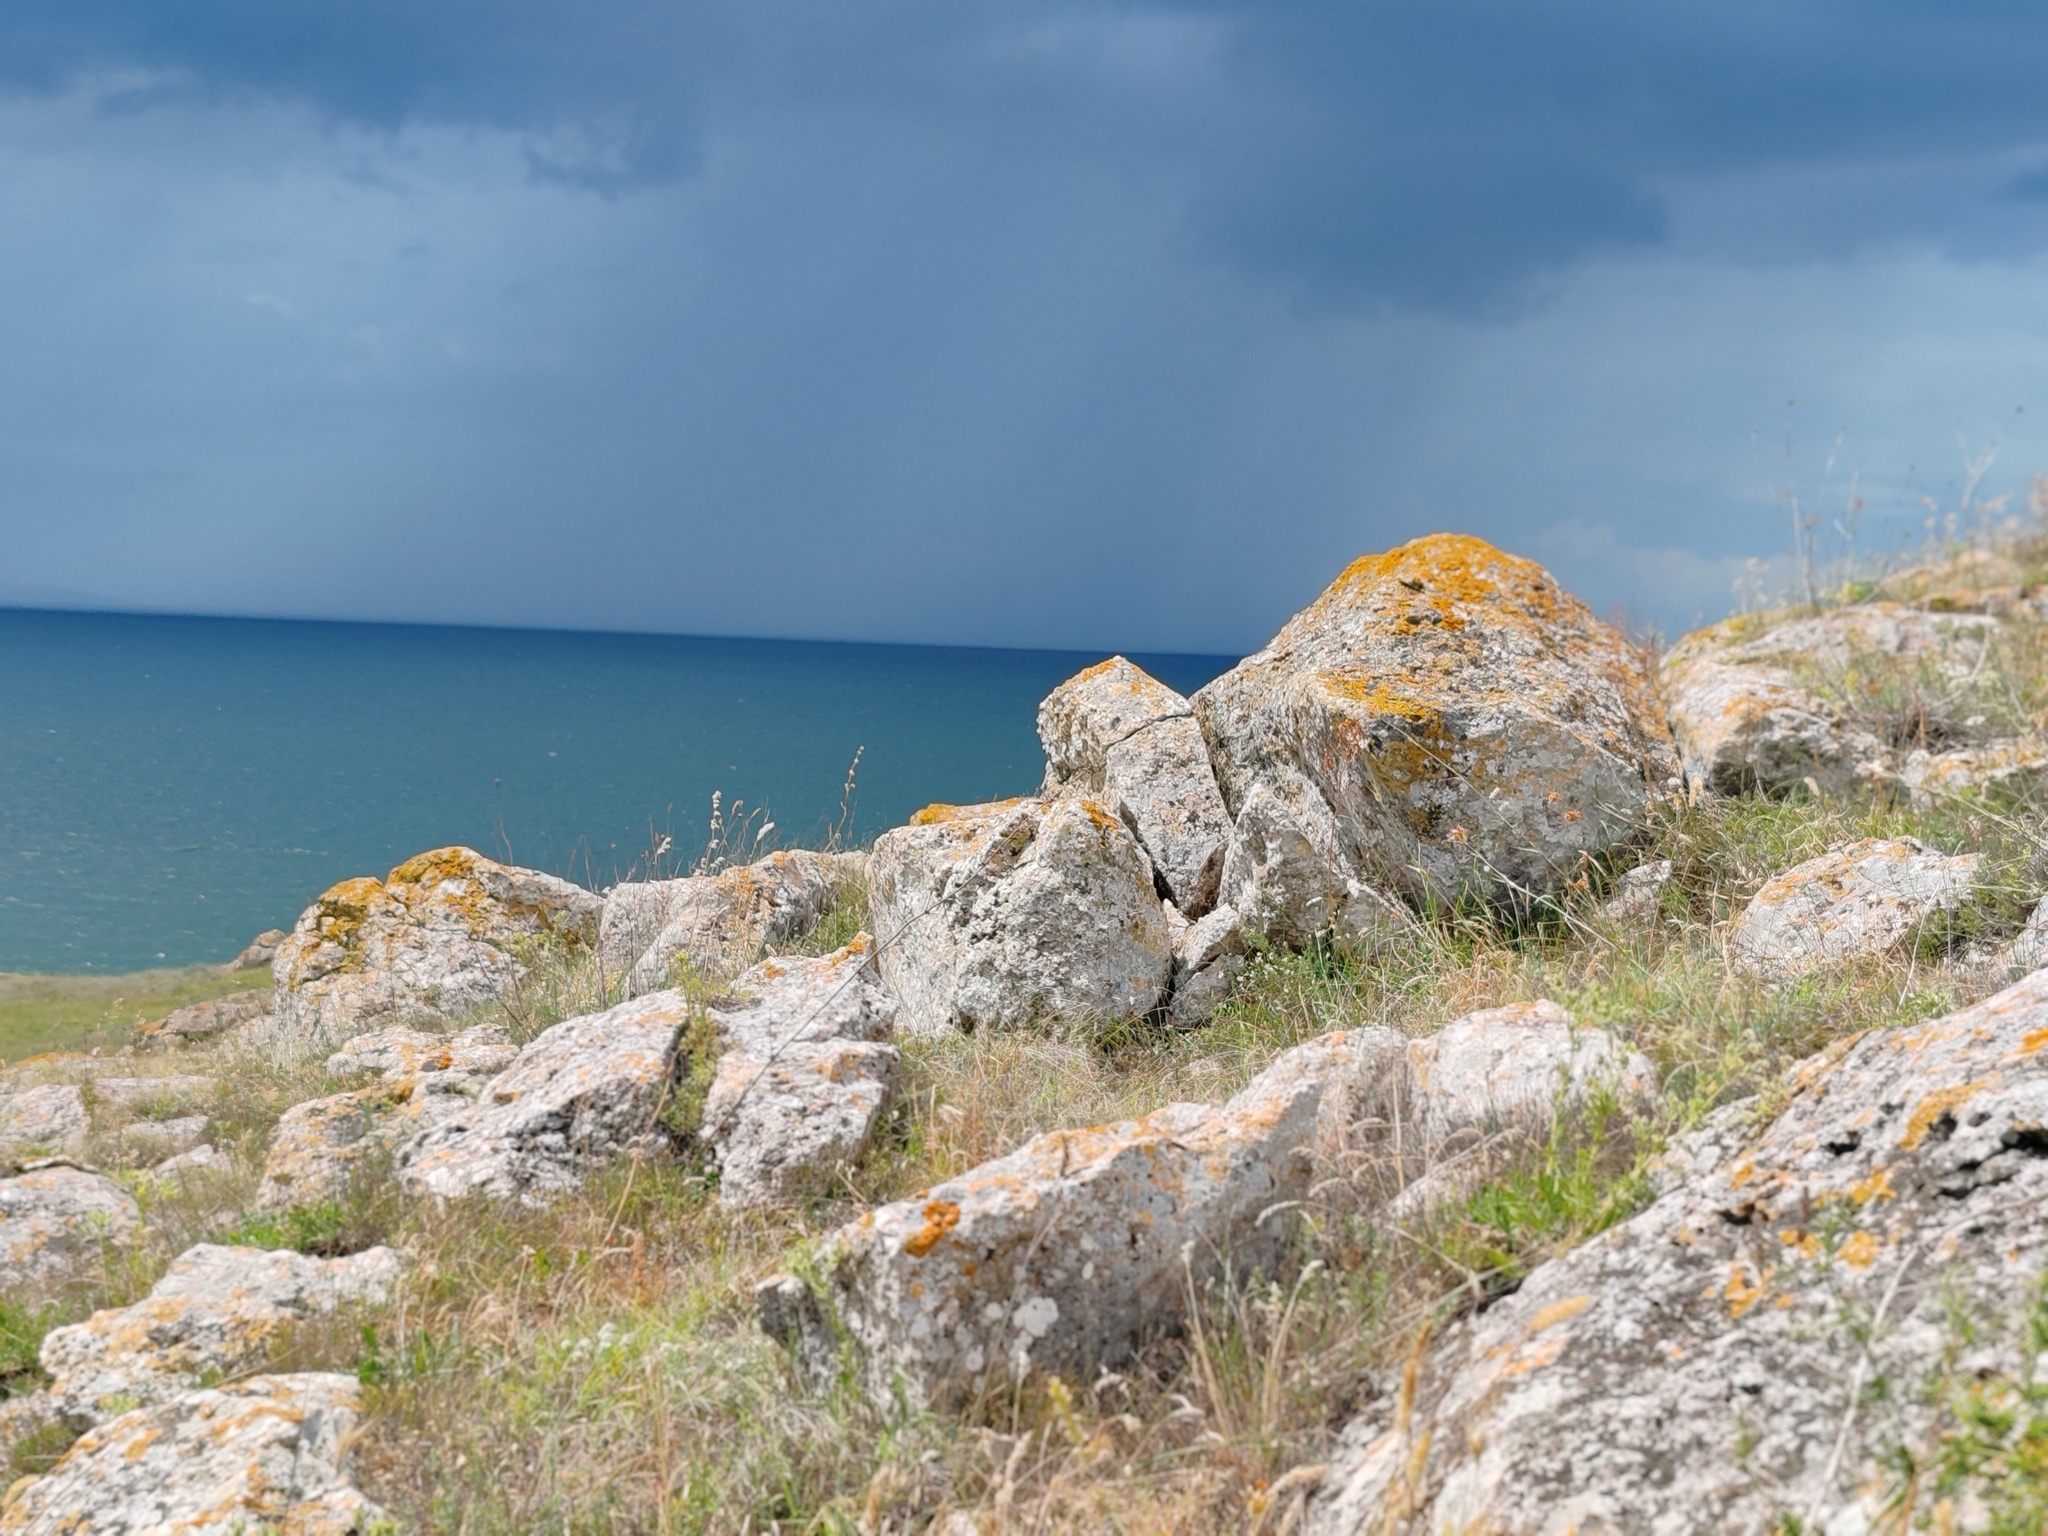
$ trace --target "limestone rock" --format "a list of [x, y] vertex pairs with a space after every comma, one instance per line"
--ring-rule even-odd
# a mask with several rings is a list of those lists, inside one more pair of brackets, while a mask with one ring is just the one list
[[1919, 750], [1910, 753], [1898, 773], [1915, 806], [1925, 806], [1994, 786], [2037, 788], [2048, 776], [2048, 744], [2036, 738], [2015, 738], [1935, 753]]
[[1208, 1021], [1226, 998], [1243, 968], [1242, 940], [1243, 924], [1236, 908], [1226, 905], [1217, 907], [1176, 934], [1173, 965], [1171, 1022], [1178, 1027], [1195, 1027]]
[[202, 1144], [157, 1164], [150, 1172], [158, 1179], [176, 1179], [185, 1184], [226, 1175], [233, 1165], [211, 1145]]
[[2029, 1330], [2048, 1257], [2048, 974], [2037, 974], [1982, 1004], [1926, 1025], [1869, 1033], [1793, 1074], [1791, 1103], [1737, 1152], [1672, 1189], [1634, 1219], [1532, 1272], [1516, 1292], [1451, 1329], [1424, 1358], [1412, 1386], [1369, 1411], [1347, 1431], [1308, 1523], [1317, 1536], [1414, 1536], [1458, 1530], [1536, 1536], [1567, 1530], [1695, 1536], [1802, 1529], [1832, 1533], [1891, 1529], [1884, 1507], [1905, 1491], [1896, 1453], [1924, 1458], [1943, 1425], [1934, 1418], [1964, 1385], [2017, 1381], [2035, 1368]]
[[756, 863], [717, 874], [617, 885], [606, 893], [598, 948], [607, 974], [626, 974], [631, 996], [670, 987], [677, 959], [686, 959], [699, 973], [727, 978], [753, 962], [765, 947], [787, 943], [807, 933], [835, 902], [848, 871], [841, 859], [804, 850], [777, 852]]
[[168, 1112], [174, 1114], [216, 1101], [220, 1091], [220, 1079], [193, 1073], [149, 1077], [97, 1076], [91, 1084], [95, 1104], [115, 1107], [131, 1113]]
[[1315, 1153], [1349, 1112], [1361, 1073], [1356, 1040], [1340, 1033], [1296, 1047], [1223, 1106], [1175, 1104], [1140, 1120], [1051, 1134], [913, 1198], [877, 1208], [830, 1237], [818, 1256], [824, 1294], [807, 1296], [782, 1279], [758, 1293], [762, 1321], [804, 1360], [837, 1360], [840, 1330], [854, 1348], [860, 1381], [879, 1404], [900, 1390], [911, 1402], [945, 1407], [1039, 1369], [1081, 1381], [1125, 1358], [1146, 1331], [1171, 1326], [1183, 1313], [1189, 1271], [1199, 1284], [1227, 1252], [1241, 1274], [1276, 1255], [1287, 1228], [1282, 1205], [1305, 1190]]
[[1399, 1127], [1397, 1136], [1381, 1131], [1379, 1160], [1403, 1184], [1381, 1213], [1382, 1220], [1404, 1224], [1423, 1217], [1439, 1203], [1469, 1195], [1490, 1173], [1496, 1146], [1547, 1132], [1559, 1112], [1582, 1106], [1595, 1091], [1610, 1092], [1622, 1101], [1641, 1100], [1655, 1088], [1655, 1071], [1644, 1057], [1627, 1050], [1604, 1030], [1579, 1024], [1570, 1013], [1548, 1000], [1485, 1009], [1453, 1021], [1431, 1036], [1403, 1042], [1371, 1074], [1381, 1127]]
[[288, 936], [283, 929], [271, 929], [259, 934], [221, 969], [229, 973], [253, 970], [268, 970], [272, 967], [276, 952]]
[[2029, 972], [2048, 965], [2048, 899], [2043, 899], [2033, 910], [2020, 932], [1999, 958], [2000, 963], [2016, 973]]
[[365, 1536], [379, 1512], [351, 1483], [347, 1458], [361, 1414], [359, 1384], [351, 1377], [331, 1372], [263, 1376], [190, 1392], [131, 1411], [83, 1435], [47, 1475], [17, 1483], [0, 1506], [0, 1533], [28, 1536], [253, 1536], [257, 1532], [285, 1532], [292, 1536]]
[[1231, 825], [1190, 703], [1120, 655], [1081, 672], [1054, 691], [1039, 707], [1038, 730], [1048, 761], [1047, 794], [1074, 793], [1094, 798], [1122, 817], [1147, 852], [1167, 896], [1190, 918], [1202, 916], [1214, 903]]
[[40, 1363], [52, 1379], [47, 1392], [62, 1414], [76, 1425], [88, 1425], [139, 1404], [160, 1403], [209, 1380], [238, 1373], [258, 1363], [282, 1328], [351, 1304], [376, 1304], [389, 1298], [403, 1270], [397, 1252], [377, 1247], [345, 1258], [319, 1259], [292, 1252], [201, 1244], [180, 1255], [144, 1299], [128, 1307], [95, 1312], [86, 1322], [52, 1330], [43, 1340]]
[[123, 1159], [129, 1166], [150, 1167], [195, 1149], [205, 1141], [211, 1122], [208, 1116], [194, 1115], [160, 1121], [138, 1121], [122, 1128], [115, 1137]]
[[449, 1073], [479, 1077], [494, 1076], [510, 1065], [518, 1053], [508, 1031], [501, 1025], [485, 1024], [451, 1034], [437, 1034], [397, 1027], [358, 1036], [325, 1061], [326, 1072], [337, 1078], [371, 1072], [386, 1080], [397, 1081], [425, 1073]]
[[1600, 907], [1598, 915], [1604, 921], [1618, 928], [1642, 928], [1654, 925], [1658, 917], [1663, 889], [1671, 880], [1674, 870], [1673, 861], [1666, 859], [1638, 866], [1625, 872], [1616, 880], [1611, 895]]
[[1825, 793], [1842, 796], [1876, 785], [1890, 769], [1890, 752], [1878, 738], [1845, 722], [1839, 711], [1774, 668], [1730, 665], [1710, 657], [1691, 659], [1675, 654], [1665, 662], [1664, 691], [1688, 782], [1696, 792], [1735, 796], [1757, 788], [1769, 793], [1783, 792], [1810, 779]]
[[273, 1130], [256, 1199], [257, 1206], [268, 1209], [310, 1205], [345, 1196], [358, 1179], [393, 1167], [401, 1148], [428, 1128], [474, 1109], [481, 1081], [462, 1074], [431, 1072], [305, 1102], [286, 1111]]
[[0, 1295], [12, 1300], [49, 1294], [98, 1265], [105, 1245], [131, 1242], [140, 1228], [140, 1210], [133, 1198], [122, 1187], [100, 1174], [66, 1164], [51, 1163], [0, 1180]]
[[240, 991], [180, 1008], [161, 1019], [145, 1023], [136, 1028], [134, 1044], [137, 1050], [171, 1049], [214, 1038], [237, 1026], [248, 1023], [272, 1011], [272, 997], [268, 991]]
[[1150, 862], [1122, 820], [1093, 799], [1027, 799], [961, 807], [932, 805], [875, 843], [870, 870], [870, 911], [882, 944], [882, 977], [901, 1005], [900, 1023], [913, 1033], [1028, 1025], [1051, 1020], [1112, 1020], [1144, 1015], [1162, 1001], [1170, 978], [1172, 934], [1153, 885]]
[[1427, 897], [1474, 890], [1513, 900], [1555, 890], [1577, 870], [1582, 855], [1604, 853], [1633, 834], [1649, 804], [1675, 789], [1677, 768], [1650, 675], [1624, 640], [1532, 563], [1507, 555], [1475, 538], [1432, 536], [1356, 562], [1264, 648], [1200, 690], [1193, 700], [1222, 792], [1237, 822], [1219, 896], [1255, 922], [1274, 912], [1291, 925], [1335, 926], [1338, 906], [1364, 889]]
[[80, 1088], [69, 1084], [52, 1084], [0, 1094], [0, 1161], [19, 1161], [40, 1156], [83, 1157], [91, 1123]]
[[424, 1015], [452, 1015], [498, 998], [525, 980], [527, 947], [545, 942], [595, 943], [603, 902], [593, 894], [550, 874], [497, 864], [466, 848], [445, 848], [419, 855], [395, 868], [383, 882], [367, 877], [341, 882], [308, 908], [276, 955], [273, 1045], [291, 1056], [311, 1055], [367, 1031]]
[[1825, 793], [1843, 795], [1880, 784], [1897, 771], [1886, 742], [1846, 718], [1841, 703], [1883, 683], [1920, 682], [1944, 691], [1963, 683], [1979, 669], [1998, 630], [1997, 620], [1976, 616], [1937, 615], [1891, 603], [1874, 602], [1774, 624], [1745, 615], [1694, 633], [1677, 644], [1663, 662], [1663, 689], [1688, 781], [1696, 793], [1733, 795], [1756, 789], [1778, 794], [1811, 778]]
[[887, 1104], [900, 1057], [893, 1047], [879, 1042], [893, 1024], [896, 1002], [880, 985], [872, 941], [865, 933], [843, 949], [820, 959], [765, 960], [738, 980], [734, 998], [708, 1010], [727, 1045], [706, 1100], [700, 1134], [719, 1159], [721, 1203], [737, 1206], [773, 1204], [820, 1192], [859, 1155]]
[[1787, 980], [1835, 961], [1886, 953], [1918, 931], [1931, 918], [1960, 907], [1972, 891], [1978, 856], [1945, 857], [1910, 838], [1887, 840], [1865, 839], [1829, 851], [1772, 879], [1761, 888], [1730, 930], [1729, 955], [1737, 969], [1756, 975]]
[[591, 1170], [623, 1154], [667, 1149], [672, 1138], [657, 1120], [679, 1070], [678, 1037], [695, 1010], [684, 994], [669, 990], [637, 998], [601, 1013], [571, 1019], [551, 1027], [522, 1049], [512, 1065], [488, 1083], [474, 1103], [439, 1121], [408, 1141], [399, 1156], [400, 1184], [411, 1193], [449, 1198], [480, 1195], [540, 1202], [576, 1188]]
[[1423, 1135], [1440, 1138], [1464, 1128], [1490, 1129], [1511, 1123], [1527, 1126], [1548, 1124], [1556, 1108], [1579, 1105], [1594, 1088], [1604, 1085], [1624, 1097], [1640, 1096], [1655, 1086], [1654, 1072], [1647, 1060], [1620, 1047], [1606, 1031], [1584, 1026], [1555, 1002], [1540, 1000], [1479, 1011], [1452, 1022], [1433, 1035], [1408, 1042], [1405, 1053], [1412, 1099], [1420, 1109], [1419, 1122]]

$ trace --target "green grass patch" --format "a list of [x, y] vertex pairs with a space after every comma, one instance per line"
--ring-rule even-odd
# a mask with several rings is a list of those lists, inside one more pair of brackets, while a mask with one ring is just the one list
[[103, 976], [0, 972], [0, 1057], [10, 1064], [35, 1054], [119, 1048], [128, 1044], [136, 1025], [162, 1017], [178, 1007], [245, 990], [267, 990], [271, 984], [269, 972], [260, 970], [225, 974], [213, 966], [195, 966]]

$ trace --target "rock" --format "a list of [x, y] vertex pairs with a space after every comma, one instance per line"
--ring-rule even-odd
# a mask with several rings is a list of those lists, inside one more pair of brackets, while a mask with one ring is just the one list
[[465, 848], [444, 848], [401, 863], [383, 882], [366, 877], [338, 883], [306, 911], [277, 953], [274, 970], [275, 1021], [266, 1039], [291, 1058], [314, 1054], [359, 1034], [420, 1016], [451, 1015], [485, 1004], [517, 987], [527, 976], [526, 949], [544, 942], [587, 945], [596, 941], [602, 899], [566, 881], [539, 872], [498, 864]]
[[1763, 1128], [1733, 1155], [1681, 1183], [1631, 1220], [1532, 1272], [1515, 1292], [1455, 1326], [1422, 1356], [1408, 1385], [1382, 1399], [1346, 1432], [1308, 1523], [1317, 1536], [1411, 1536], [1457, 1530], [1528, 1536], [1571, 1530], [1689, 1536], [1788, 1529], [1841, 1533], [1921, 1526], [1889, 1504], [1906, 1492], [1900, 1457], [1924, 1467], [1957, 1421], [1940, 1418], [1966, 1387], [2011, 1405], [1998, 1386], [2033, 1378], [2041, 1278], [2048, 1255], [2048, 974], [2037, 974], [1982, 1004], [1926, 1025], [1867, 1033], [1792, 1074], [1790, 1104]]
[[1219, 896], [1257, 925], [1332, 927], [1343, 904], [1367, 890], [1431, 899], [1471, 892], [1517, 902], [1561, 888], [1587, 855], [1600, 855], [1635, 835], [1649, 806], [1675, 789], [1678, 771], [1650, 674], [1626, 642], [1535, 565], [1472, 538], [1439, 534], [1356, 562], [1268, 645], [1201, 689], [1192, 699], [1235, 830]]
[[886, 1107], [900, 1057], [894, 1047], [876, 1042], [891, 1028], [897, 1005], [880, 984], [872, 940], [865, 934], [827, 958], [763, 961], [739, 980], [734, 1000], [713, 1005], [709, 1015], [727, 1043], [704, 1107], [700, 1136], [712, 1147], [720, 1165], [720, 1201], [733, 1207], [782, 1203], [820, 1192], [857, 1158]]
[[1399, 1128], [1392, 1136], [1382, 1131], [1382, 1161], [1408, 1181], [1381, 1213], [1382, 1220], [1403, 1224], [1424, 1217], [1437, 1204], [1471, 1194], [1492, 1171], [1492, 1151], [1502, 1142], [1546, 1134], [1560, 1111], [1581, 1106], [1596, 1092], [1608, 1091], [1624, 1102], [1644, 1099], [1656, 1086], [1655, 1072], [1645, 1057], [1627, 1050], [1602, 1029], [1580, 1025], [1570, 1013], [1547, 999], [1479, 1011], [1449, 1023], [1434, 1035], [1404, 1042], [1374, 1075], [1381, 1126]]
[[1826, 794], [1845, 795], [1883, 783], [1897, 770], [1885, 741], [1845, 716], [1843, 700], [1852, 698], [1860, 708], [1870, 690], [1888, 683], [1929, 684], [1939, 693], [1965, 684], [1980, 668], [1999, 627], [1996, 620], [1976, 616], [1936, 615], [1890, 603], [1856, 605], [1776, 624], [1745, 615], [1694, 633], [1675, 646], [1663, 663], [1663, 683], [1671, 724], [1693, 792], [1734, 795], [1754, 789], [1780, 794], [1810, 779]]
[[639, 995], [673, 986], [675, 964], [680, 958], [708, 977], [729, 977], [753, 962], [765, 947], [791, 942], [805, 935], [834, 904], [848, 871], [844, 862], [832, 856], [799, 850], [775, 853], [754, 864], [716, 874], [618, 885], [606, 893], [598, 952], [607, 974], [626, 974], [629, 995]]
[[168, 1401], [134, 1409], [81, 1436], [47, 1475], [17, 1483], [0, 1506], [0, 1532], [31, 1536], [171, 1536], [231, 1536], [276, 1531], [295, 1536], [366, 1536], [379, 1512], [352, 1484], [347, 1461], [361, 1415], [360, 1389], [354, 1378], [332, 1372], [263, 1376], [181, 1394]]
[[1625, 1098], [1643, 1096], [1655, 1087], [1655, 1074], [1645, 1057], [1624, 1050], [1604, 1030], [1580, 1025], [1568, 1011], [1546, 999], [1482, 1010], [1455, 1020], [1433, 1035], [1408, 1042], [1405, 1049], [1411, 1102], [1419, 1109], [1415, 1121], [1426, 1138], [1442, 1139], [1464, 1129], [1496, 1130], [1504, 1126], [1547, 1127], [1559, 1107], [1575, 1107], [1602, 1085]]
[[509, 1066], [519, 1053], [508, 1031], [501, 1025], [485, 1024], [451, 1034], [436, 1034], [398, 1027], [359, 1036], [326, 1059], [325, 1068], [330, 1076], [341, 1077], [370, 1073], [395, 1082], [424, 1073], [444, 1072], [477, 1077], [492, 1077]]
[[1891, 757], [1882, 740], [1846, 722], [1839, 711], [1773, 668], [1731, 666], [1705, 656], [1694, 660], [1678, 652], [1665, 661], [1664, 686], [1673, 733], [1683, 760], [1686, 779], [1696, 794], [1739, 795], [1754, 789], [1780, 794], [1811, 779], [1824, 793], [1842, 797], [1878, 784], [1890, 770]]
[[1998, 786], [2036, 790], [2048, 775], [2048, 744], [2034, 738], [1998, 740], [1979, 747], [1960, 748], [1934, 754], [1920, 749], [1909, 754], [1898, 773], [1915, 807], [1927, 807], [1940, 801]]
[[221, 970], [230, 973], [254, 970], [269, 970], [273, 966], [276, 953], [287, 938], [287, 933], [279, 928], [261, 932]]
[[2048, 965], [2048, 899], [2043, 899], [2032, 911], [2021, 931], [1999, 957], [1999, 963], [2013, 973], [2029, 972]]
[[124, 1189], [103, 1175], [67, 1164], [51, 1163], [0, 1180], [0, 1295], [12, 1300], [51, 1294], [98, 1266], [105, 1245], [123, 1245], [133, 1240], [141, 1226], [139, 1205]]
[[2006, 613], [2017, 608], [2027, 586], [2022, 566], [2005, 550], [1973, 548], [1944, 560], [1897, 571], [1879, 582], [1876, 595], [1885, 600], [1915, 604], [1936, 612]]
[[272, 1004], [269, 992], [242, 991], [179, 1008], [163, 1018], [139, 1025], [135, 1031], [134, 1045], [137, 1050], [171, 1049], [214, 1038], [237, 1026], [248, 1023], [270, 1012]]
[[255, 1200], [258, 1208], [277, 1209], [345, 1198], [359, 1179], [391, 1171], [403, 1146], [430, 1127], [473, 1110], [482, 1082], [461, 1073], [427, 1073], [301, 1103], [286, 1111], [273, 1130]]
[[1635, 867], [1619, 876], [1609, 897], [1598, 909], [1600, 919], [1616, 928], [1640, 928], [1654, 925], [1658, 917], [1663, 889], [1672, 878], [1674, 867], [1672, 860], [1666, 859]]
[[1888, 840], [1866, 839], [1833, 849], [1772, 879], [1761, 888], [1731, 929], [1727, 948], [1734, 967], [1749, 974], [1789, 980], [1832, 962], [1887, 953], [1938, 915], [1958, 909], [1971, 895], [1978, 860], [1976, 855], [1943, 856], [1911, 838]]
[[201, 1244], [181, 1254], [143, 1300], [127, 1307], [96, 1312], [85, 1322], [52, 1330], [44, 1338], [39, 1359], [52, 1380], [47, 1390], [61, 1413], [76, 1426], [89, 1425], [140, 1404], [160, 1403], [209, 1380], [242, 1372], [257, 1364], [283, 1328], [352, 1304], [378, 1304], [389, 1298], [403, 1271], [400, 1256], [389, 1248], [374, 1248], [345, 1258], [321, 1259], [288, 1251]]
[[1243, 967], [1243, 925], [1236, 908], [1226, 905], [1218, 907], [1176, 933], [1172, 976], [1170, 1021], [1178, 1028], [1196, 1027], [1208, 1021], [1228, 995]]
[[1107, 806], [1125, 821], [1151, 859], [1164, 893], [1189, 918], [1199, 917], [1214, 904], [1231, 825], [1191, 703], [1119, 655], [1081, 672], [1054, 691], [1038, 708], [1038, 733], [1048, 761], [1046, 793], [1084, 795]]
[[592, 1170], [621, 1155], [666, 1152], [674, 1138], [658, 1119], [680, 1071], [678, 1036], [699, 1010], [679, 991], [649, 993], [601, 1013], [567, 1020], [548, 1029], [522, 1049], [512, 1065], [488, 1083], [476, 1101], [409, 1140], [398, 1156], [400, 1183], [409, 1193], [449, 1198], [483, 1195], [538, 1203], [575, 1189]]
[[773, 1280], [756, 1293], [762, 1323], [805, 1360], [837, 1362], [841, 1334], [853, 1347], [859, 1381], [875, 1402], [948, 1407], [1039, 1370], [1082, 1381], [1126, 1358], [1146, 1331], [1171, 1327], [1183, 1314], [1189, 1283], [1202, 1284], [1226, 1253], [1241, 1276], [1277, 1256], [1288, 1227], [1283, 1206], [1306, 1190], [1315, 1153], [1347, 1115], [1361, 1075], [1357, 1040], [1340, 1032], [1290, 1050], [1223, 1107], [1176, 1104], [1140, 1120], [1051, 1134], [913, 1198], [876, 1208], [828, 1238], [816, 1258], [823, 1291], [806, 1296], [802, 1281]]
[[900, 1002], [899, 1024], [914, 1033], [1026, 1026], [1058, 1020], [1116, 1020], [1146, 1015], [1164, 999], [1172, 964], [1172, 933], [1153, 885], [1150, 862], [1124, 823], [1098, 802], [1084, 798], [1031, 798], [983, 805], [928, 807], [877, 841], [871, 858], [871, 915], [882, 942], [881, 976]]
[[0, 1094], [0, 1161], [16, 1162], [40, 1156], [83, 1157], [91, 1124], [81, 1090], [73, 1084], [53, 1084]]
[[91, 1085], [95, 1103], [119, 1108], [132, 1113], [167, 1112], [174, 1113], [216, 1101], [220, 1097], [221, 1082], [216, 1077], [188, 1074], [148, 1077], [95, 1076]]
[[176, 1178], [182, 1181], [218, 1175], [227, 1172], [231, 1164], [212, 1145], [200, 1145], [156, 1165], [151, 1172], [159, 1179]]
[[191, 1151], [203, 1143], [211, 1123], [208, 1116], [196, 1115], [161, 1121], [138, 1121], [122, 1128], [115, 1137], [124, 1162], [131, 1166], [146, 1167], [158, 1165], [168, 1159]]

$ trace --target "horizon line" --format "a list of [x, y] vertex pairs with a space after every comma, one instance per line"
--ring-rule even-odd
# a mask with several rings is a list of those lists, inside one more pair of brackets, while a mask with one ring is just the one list
[[1183, 657], [1240, 660], [1243, 653], [1193, 650], [1115, 649], [1080, 646], [1011, 646], [975, 643], [829, 638], [758, 634], [734, 634], [556, 625], [197, 612], [173, 609], [51, 606], [46, 604], [0, 602], [0, 618], [15, 614], [76, 618], [144, 619], [175, 622], [313, 626], [374, 629], [397, 629], [618, 639], [649, 639], [902, 649], [980, 651], [1013, 654]]

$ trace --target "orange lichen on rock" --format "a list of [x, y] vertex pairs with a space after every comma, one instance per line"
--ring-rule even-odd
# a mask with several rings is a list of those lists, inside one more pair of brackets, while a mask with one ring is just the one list
[[950, 1201], [935, 1200], [927, 1203], [924, 1209], [924, 1227], [904, 1241], [904, 1251], [912, 1257], [923, 1258], [959, 1223], [961, 1211], [958, 1204]]
[[1015, 797], [1007, 800], [964, 805], [945, 803], [934, 803], [921, 808], [909, 818], [908, 825], [923, 826], [979, 819], [1023, 803], [1023, 797]]

